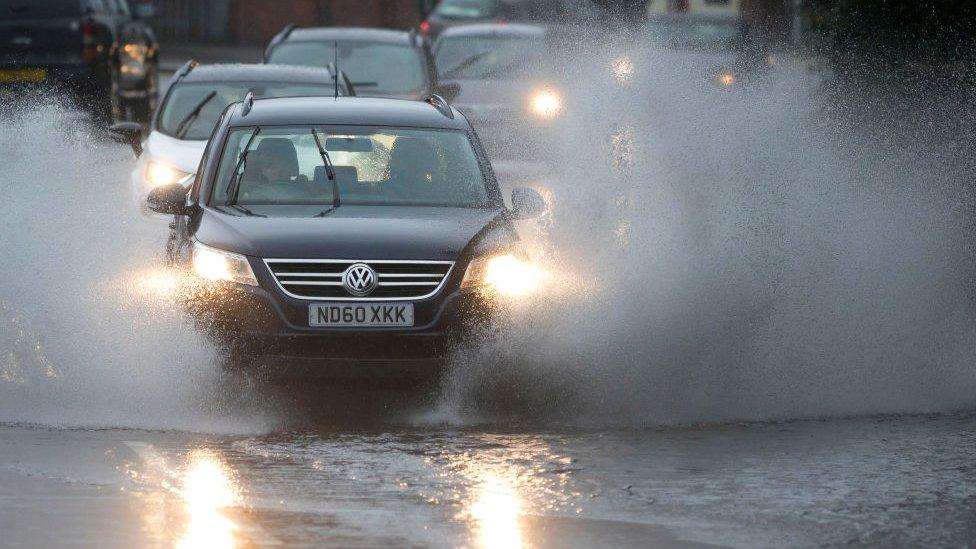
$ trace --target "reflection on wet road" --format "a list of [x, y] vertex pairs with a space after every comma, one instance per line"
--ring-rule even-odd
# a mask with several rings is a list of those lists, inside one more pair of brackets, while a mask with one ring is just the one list
[[[471, 429], [453, 430], [398, 428], [394, 431], [282, 433], [262, 436], [208, 436], [164, 432], [77, 430], [62, 431], [18, 426], [0, 428], [0, 516], [18, 521], [19, 542], [38, 542], [22, 522], [43, 511], [30, 505], [65, 507], [71, 498], [28, 498], [47, 481], [90, 492], [84, 511], [75, 509], [81, 539], [127, 540], [142, 545], [219, 548], [275, 545], [537, 547], [628, 545], [686, 546], [701, 543], [738, 546], [826, 545], [965, 545], [975, 536], [976, 488], [972, 483], [972, 456], [976, 450], [976, 418], [969, 416], [886, 418], [678, 428], [646, 431], [505, 433]], [[114, 521], [85, 520], [105, 507]]]

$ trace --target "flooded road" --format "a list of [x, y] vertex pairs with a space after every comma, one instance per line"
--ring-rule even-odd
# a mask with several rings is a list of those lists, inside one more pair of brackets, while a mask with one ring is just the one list
[[976, 537], [976, 492], [972, 457], [976, 452], [976, 415], [947, 415], [723, 425], [646, 430], [600, 431], [388, 426], [366, 429], [344, 426], [252, 436], [219, 436], [133, 430], [65, 430], [13, 425], [0, 427], [0, 524], [7, 544], [132, 546], [229, 547], [272, 545], [539, 547], [638, 546], [683, 547], [704, 544], [746, 547], [861, 545], [876, 546], [966, 546]]
[[696, 90], [657, 65], [635, 59], [635, 83], [567, 86], [567, 120], [549, 154], [560, 172], [509, 158], [494, 163], [505, 188], [528, 181], [551, 201], [547, 216], [521, 225], [527, 246], [550, 277], [541, 300], [519, 304], [509, 325], [457, 357], [443, 382], [412, 393], [380, 382], [350, 391], [296, 383], [268, 391], [252, 380], [227, 381], [225, 356], [186, 319], [172, 297], [176, 284], [160, 261], [168, 220], [144, 220], [132, 211], [127, 181], [134, 162], [127, 148], [107, 141], [54, 97], [1, 109], [0, 146], [12, 159], [0, 174], [0, 362], [0, 545], [167, 547], [327, 546], [534, 547], [653, 546], [968, 546], [976, 539], [976, 417], [976, 405], [973, 216], [971, 137], [889, 132], [887, 118], [861, 129], [825, 115], [831, 102], [790, 73], [761, 90]]

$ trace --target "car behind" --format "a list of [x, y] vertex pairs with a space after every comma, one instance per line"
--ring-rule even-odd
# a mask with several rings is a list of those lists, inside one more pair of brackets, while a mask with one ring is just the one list
[[266, 49], [265, 62], [269, 64], [324, 66], [332, 62], [348, 74], [359, 96], [384, 97], [420, 100], [435, 92], [451, 100], [456, 93], [454, 89], [445, 89], [438, 86], [428, 40], [416, 33], [386, 29], [349, 27], [298, 28], [290, 25], [272, 39]]
[[[145, 199], [149, 192], [157, 186], [178, 183], [189, 186], [196, 172], [208, 140], [216, 123], [227, 106], [241, 100], [250, 91], [257, 97], [332, 96], [337, 92], [344, 96], [354, 93], [344, 76], [330, 67], [324, 68], [236, 64], [224, 65], [198, 65], [191, 60], [174, 74], [173, 81], [152, 120], [147, 138], [135, 146], [140, 157], [130, 177], [132, 191], [137, 209], [146, 215]], [[126, 141], [140, 140], [139, 127], [121, 125], [117, 130], [128, 130], [119, 138]], [[339, 73], [338, 91], [334, 80]]]
[[547, 29], [539, 26], [515, 24], [479, 24], [453, 27], [444, 31], [435, 43], [434, 52], [440, 82], [455, 84], [459, 92], [453, 103], [474, 125], [493, 159], [538, 159], [546, 157], [546, 142], [551, 136], [563, 110], [563, 93], [552, 69], [556, 58], [550, 53]]

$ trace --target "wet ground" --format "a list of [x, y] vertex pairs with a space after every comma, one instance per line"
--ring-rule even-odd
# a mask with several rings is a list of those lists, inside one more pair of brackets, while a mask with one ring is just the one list
[[133, 430], [65, 430], [19, 425], [0, 426], [0, 525], [6, 545], [46, 546], [55, 545], [227, 547], [261, 545], [552, 547], [625, 546], [685, 547], [706, 544], [729, 546], [968, 546], [976, 536], [976, 415], [964, 414], [679, 427], [654, 430], [600, 431], [479, 427], [449, 428], [391, 423], [360, 427], [335, 424], [255, 436], [221, 436]]

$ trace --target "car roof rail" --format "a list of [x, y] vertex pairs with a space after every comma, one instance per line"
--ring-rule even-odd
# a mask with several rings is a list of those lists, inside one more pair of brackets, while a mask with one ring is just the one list
[[245, 96], [242, 102], [242, 109], [241, 118], [245, 117], [249, 114], [253, 107], [254, 101], [254, 95], [252, 90], [249, 90]]
[[453, 110], [450, 105], [441, 95], [431, 93], [423, 101], [433, 106], [446, 117], [450, 119], [454, 119], [454, 115]]
[[181, 79], [187, 75], [195, 68], [200, 64], [195, 59], [191, 59], [183, 65], [174, 73], [174, 79], [178, 80]]

